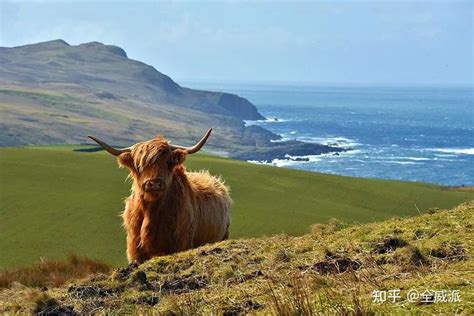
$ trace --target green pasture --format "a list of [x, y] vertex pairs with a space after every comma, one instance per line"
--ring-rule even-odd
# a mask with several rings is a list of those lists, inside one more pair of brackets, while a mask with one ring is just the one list
[[[42, 257], [59, 258], [71, 252], [103, 260], [114, 265], [125, 264], [125, 237], [119, 216], [123, 208], [123, 199], [128, 195], [130, 184], [126, 181], [127, 171], [118, 169], [115, 158], [103, 152], [86, 153], [73, 151], [75, 147], [67, 146], [7, 148], [0, 149], [0, 268], [28, 265]], [[186, 165], [189, 170], [209, 169], [212, 174], [221, 175], [230, 187], [233, 200], [231, 232], [231, 238], [260, 236], [281, 233], [296, 235], [308, 232], [311, 224], [336, 218], [345, 222], [365, 222], [378, 221], [396, 216], [412, 216], [433, 207], [446, 208], [474, 198], [474, 192], [450, 191], [431, 184], [356, 178], [306, 172], [253, 164], [207, 155], [195, 155], [189, 157]]]

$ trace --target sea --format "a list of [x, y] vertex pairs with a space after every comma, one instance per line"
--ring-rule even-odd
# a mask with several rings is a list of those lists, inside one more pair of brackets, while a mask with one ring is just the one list
[[350, 176], [424, 182], [450, 186], [474, 185], [474, 87], [385, 87], [261, 85], [239, 84], [195, 83], [186, 85], [194, 88], [234, 93], [246, 98], [257, 106], [260, 113], [268, 119], [260, 121], [246, 121], [246, 125], [258, 125], [282, 136], [282, 140], [295, 140], [318, 143], [351, 149], [339, 155], [322, 155], [307, 156], [308, 161], [278, 160], [259, 162], [281, 167]]

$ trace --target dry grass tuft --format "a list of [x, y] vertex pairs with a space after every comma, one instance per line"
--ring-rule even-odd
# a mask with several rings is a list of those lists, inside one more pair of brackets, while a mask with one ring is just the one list
[[70, 280], [82, 278], [89, 275], [97, 273], [107, 273], [111, 271], [111, 266], [97, 260], [81, 257], [70, 253], [65, 261], [59, 260], [53, 260], [41, 258], [39, 262], [29, 267], [20, 268], [9, 270], [0, 271], [0, 288], [5, 288], [10, 287], [15, 281], [26, 286], [39, 288], [48, 287], [57, 287], [63, 285]]
[[75, 315], [74, 311], [73, 311], [72, 307], [63, 305], [55, 299], [43, 293], [36, 299], [35, 303], [35, 307], [33, 311], [35, 314], [42, 315]]
[[268, 285], [268, 291], [270, 298], [272, 312], [278, 315], [314, 315], [317, 311], [317, 305], [313, 296], [313, 292], [309, 283], [310, 281], [301, 274], [294, 274], [286, 284], [277, 279], [271, 279]]

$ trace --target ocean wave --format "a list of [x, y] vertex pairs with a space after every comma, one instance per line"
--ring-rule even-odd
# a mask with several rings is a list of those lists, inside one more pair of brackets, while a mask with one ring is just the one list
[[[316, 155], [312, 155], [294, 156], [287, 154], [285, 155], [285, 159], [274, 159], [271, 161], [267, 161], [247, 160], [247, 162], [257, 164], [271, 165], [279, 167], [282, 167], [296, 165], [318, 162], [328, 158], [333, 158], [337, 159], [345, 156], [352, 155], [362, 152], [359, 150], [351, 150], [349, 151], [336, 153], [334, 152]], [[328, 161], [333, 162], [333, 159]]]
[[296, 139], [305, 142], [313, 143], [317, 143], [334, 147], [356, 147], [362, 145], [362, 144], [357, 141], [357, 140], [339, 136], [333, 137], [321, 137], [301, 136], [303, 137], [299, 137]]
[[299, 158], [306, 159], [304, 158], [310, 159], [306, 161], [302, 160], [282, 159], [274, 159], [270, 162], [266, 164], [278, 167], [283, 167], [299, 165], [304, 164], [315, 163], [320, 161], [323, 159], [320, 157], [315, 156], [311, 155], [307, 155], [309, 156], [293, 157], [295, 158]]
[[474, 155], [474, 148], [430, 148], [426, 150], [443, 153], [450, 154], [457, 154], [455, 155], [461, 154], [470, 155]]
[[249, 160], [247, 162], [258, 164], [271, 165], [275, 166], [280, 167], [309, 163], [313, 163], [316, 162], [321, 161], [323, 155], [324, 156], [328, 156], [331, 154], [316, 155], [294, 156], [293, 156], [286, 154], [284, 159], [274, 159], [271, 161], [266, 161], [268, 160], [263, 161]]
[[428, 161], [433, 159], [421, 157], [406, 157], [406, 159], [416, 161]]
[[388, 156], [386, 157], [379, 157], [379, 159], [394, 160], [402, 160], [419, 161], [428, 161], [433, 160], [432, 158], [420, 157], [402, 156]]
[[274, 159], [271, 161], [265, 161], [251, 160], [247, 160], [247, 162], [255, 164], [265, 165], [269, 165], [277, 167], [285, 167], [295, 165], [302, 163], [301, 161], [296, 161], [281, 159]]
[[267, 119], [263, 120], [243, 120], [245, 126], [259, 125], [259, 123], [276, 123], [287, 122], [291, 120], [289, 120], [273, 117], [268, 117]]
[[294, 156], [287, 154], [285, 156], [286, 159], [282, 159], [285, 160], [300, 162], [313, 162], [320, 161], [322, 157], [334, 156], [334, 153], [325, 153], [327, 154], [313, 155]]
[[278, 140], [272, 140], [272, 142], [281, 142], [293, 140], [309, 143], [321, 144], [323, 145], [340, 148], [352, 148], [357, 147], [363, 145], [356, 140], [340, 136], [328, 137], [318, 137], [302, 135], [303, 136], [296, 136], [297, 133], [294, 130], [288, 133], [284, 133], [280, 135], [282, 138]]
[[444, 158], [448, 158], [457, 157], [457, 155], [455, 154], [434, 154], [435, 157]]
[[[298, 161], [292, 160], [278, 159], [274, 159], [271, 163], [271, 165], [278, 167], [284, 167], [298, 165], [304, 163], [311, 163], [308, 161]], [[314, 158], [313, 158], [311, 162], [314, 163], [321, 160], [320, 159]]]
[[407, 165], [419, 165], [424, 163], [412, 161], [394, 160], [374, 160], [371, 162], [376, 162], [392, 164]]
[[418, 165], [423, 163], [408, 161], [387, 161], [387, 163], [390, 163], [404, 165]]

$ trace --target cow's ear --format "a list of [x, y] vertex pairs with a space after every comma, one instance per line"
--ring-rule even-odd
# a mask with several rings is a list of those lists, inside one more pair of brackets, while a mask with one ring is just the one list
[[118, 162], [120, 167], [126, 167], [133, 171], [135, 171], [135, 168], [132, 155], [128, 152], [124, 152], [126, 153], [123, 153], [118, 156]]
[[177, 149], [175, 149], [172, 153], [171, 159], [170, 161], [170, 165], [174, 167], [174, 166], [182, 164], [185, 161], [187, 154], [185, 150]]

